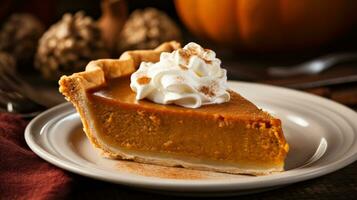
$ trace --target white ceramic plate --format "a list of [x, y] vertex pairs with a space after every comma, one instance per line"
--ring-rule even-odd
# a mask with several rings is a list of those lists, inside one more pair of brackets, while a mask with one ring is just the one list
[[42, 158], [55, 165], [69, 171], [93, 178], [153, 191], [189, 195], [226, 195], [251, 193], [270, 189], [317, 177], [337, 170], [357, 160], [357, 114], [350, 109], [337, 103], [310, 94], [277, 87], [258, 84], [230, 81], [230, 87], [250, 100], [260, 107], [276, 116], [282, 120], [284, 133], [290, 146], [290, 151], [287, 158], [285, 172], [264, 176], [257, 177], [191, 170], [180, 168], [163, 167], [126, 161], [109, 160], [101, 157], [98, 150], [92, 147], [82, 131], [82, 126], [78, 115], [70, 103], [62, 104], [47, 111], [32, 120], [25, 131], [25, 138], [30, 148]]

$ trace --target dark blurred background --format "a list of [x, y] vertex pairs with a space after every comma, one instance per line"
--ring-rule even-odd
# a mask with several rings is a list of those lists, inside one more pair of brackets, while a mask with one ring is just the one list
[[[40, 18], [46, 25], [48, 27], [57, 21], [61, 19], [62, 15], [67, 12], [74, 13], [80, 10], [84, 10], [87, 14], [97, 20], [101, 15], [100, 0], [75, 0], [77, 1], [66, 0], [1, 0], [0, 15], [0, 23], [5, 21], [11, 14], [21, 12], [30, 12]], [[255, 49], [253, 51], [246, 48], [236, 47], [234, 48], [234, 52], [239, 52], [239, 55], [230, 55], [235, 58], [240, 57], [251, 59], [264, 59], [269, 60], [278, 57], [279, 60], [286, 59], [288, 63], [291, 58], [295, 58], [300, 61], [299, 57], [303, 60], [314, 56], [331, 52], [340, 51], [355, 50], [357, 45], [356, 28], [356, 23], [353, 25], [349, 25], [348, 30], [344, 30], [342, 34], [337, 34], [334, 38], [325, 43], [323, 43], [312, 48], [299, 49], [296, 52], [293, 47], [286, 51], [286, 48], [281, 51], [262, 51]], [[128, 11], [130, 13], [135, 10], [150, 7], [154, 7], [163, 11], [173, 19], [183, 30], [185, 39], [190, 40], [199, 40], [203, 38], [203, 42], [207, 41], [205, 37], [192, 37], [191, 32], [187, 30], [184, 24], [180, 19], [176, 10], [173, 0], [131, 0], [126, 2]], [[218, 43], [209, 42], [205, 45], [216, 48], [222, 47], [222, 45], [214, 45]], [[357, 3], [349, 3], [350, 10], [355, 10], [357, 7]], [[335, 3], [330, 3], [327, 1], [337, 1], [335, 0], [327, 0], [326, 3], [331, 5], [331, 13], [336, 12], [332, 6]], [[349, 18], [345, 17], [344, 21], [357, 21], [356, 18]], [[327, 24], [334, 26], [333, 22], [328, 22], [330, 18], [326, 18]], [[271, 26], [271, 31], [275, 27], [272, 23], [265, 26]], [[217, 3], [217, 12], [220, 12], [219, 5]], [[220, 49], [221, 50], [226, 53], [227, 48]], [[309, 3], [306, 3], [306, 8], [310, 7]], [[355, 2], [351, 0], [342, 0], [349, 2]], [[315, 1], [322, 5], [321, 1]], [[318, 6], [315, 12], [319, 12]], [[284, 55], [283, 59], [280, 55]], [[228, 1], [227, 0], [223, 0], [222, 2]], [[211, 4], [211, 1], [206, 1]], [[195, 12], [194, 8], [192, 12]], [[229, 13], [231, 10], [227, 10]], [[230, 26], [228, 23], [226, 26]], [[227, 45], [223, 45], [225, 48]]]
[[[195, 41], [207, 48], [214, 49], [228, 71], [229, 79], [260, 82], [304, 90], [333, 99], [352, 106], [357, 105], [357, 92], [356, 85], [357, 79], [357, 23], [357, 1], [349, 0], [299, 0], [281, 1], [277, 0], [265, 1], [254, 0], [250, 1], [228, 0], [217, 1], [207, 0], [202, 1], [176, 0], [127, 0], [125, 7], [129, 19], [134, 10], [150, 7], [154, 7], [162, 11], [172, 19], [182, 33], [180, 40], [184, 43]], [[0, 13], [0, 23], [3, 24], [11, 14], [22, 12], [29, 12], [35, 15], [46, 25], [46, 29], [61, 19], [64, 13], [74, 13], [82, 9], [96, 21], [102, 16], [101, 3], [116, 1], [84, 0], [51, 0], [1, 0]], [[350, 58], [337, 63], [332, 67], [317, 74], [299, 74], [291, 76], [273, 76], [267, 72], [271, 66], [281, 66], [289, 70], [295, 68], [298, 64], [310, 61], [327, 55], [336, 54], [356, 54]], [[111, 57], [117, 57], [122, 51], [132, 48], [150, 48], [162, 41], [158, 40], [123, 47], [116, 54], [112, 52]], [[344, 93], [337, 98], [334, 96], [336, 91], [340, 92], [348, 89], [347, 98]], [[129, 35], [139, 34], [137, 29], [134, 25], [129, 31]], [[72, 71], [60, 71], [64, 74], [72, 73]], [[165, 31], [159, 34], [158, 38], [164, 35]]]
[[[100, 0], [75, 0], [77, 1], [66, 0], [1, 0], [0, 15], [0, 22], [4, 22], [11, 14], [19, 12], [29, 12], [39, 17], [48, 27], [57, 21], [61, 19], [62, 15], [67, 12], [74, 13], [80, 10], [84, 10], [87, 14], [97, 20], [101, 15]], [[246, 49], [235, 48], [235, 52], [239, 52], [244, 57], [256, 56], [269, 58], [273, 58], [277, 55], [284, 55], [284, 58], [279, 59], [302, 57], [302, 59], [330, 52], [339, 51], [356, 50], [357, 41], [356, 32], [357, 27], [355, 22], [354, 25], [350, 25], [345, 31], [327, 42], [311, 48], [300, 49], [296, 52], [294, 49], [279, 51], [263, 51], [263, 53], [258, 50], [250, 51]], [[163, 11], [173, 19], [183, 30], [185, 38], [193, 40], [201, 39], [203, 38], [192, 37], [190, 32], [179, 17], [174, 4], [173, 0], [131, 0], [126, 1], [128, 12], [130, 13], [137, 9], [140, 9], [150, 7], [154, 7]], [[357, 4], [352, 0], [344, 0], [342, 1], [353, 2], [349, 4], [350, 10], [354, 10], [357, 8]], [[219, 49], [222, 45], [214, 45], [217, 43], [209, 42], [205, 44]], [[356, 18], [349, 18], [345, 17], [344, 21], [357, 21]], [[328, 22], [330, 18], [326, 18], [327, 24], [335, 25], [332, 22]], [[265, 26], [271, 26], [271, 30], [275, 27], [272, 23]], [[330, 3], [327, 1], [337, 1], [335, 0], [327, 0], [326, 3], [332, 5], [335, 3]], [[330, 13], [336, 12], [333, 7], [331, 7]], [[219, 8], [220, 4], [217, 4], [217, 12], [221, 12]], [[307, 8], [310, 6], [309, 3], [305, 3]], [[324, 4], [320, 1], [315, 1], [322, 5]], [[318, 6], [315, 12], [319, 12]], [[223, 0], [222, 2], [228, 1], [227, 0]], [[211, 4], [211, 1], [206, 1]], [[192, 12], [195, 12], [194, 8]], [[227, 10], [229, 13], [231, 10]], [[226, 26], [230, 26], [228, 23]], [[222, 49], [227, 50], [227, 48]]]
[[[41, 18], [40, 19], [44, 22], [49, 26], [50, 25], [61, 19], [62, 15], [67, 12], [74, 13], [79, 10], [83, 10], [89, 15], [96, 19], [97, 19], [101, 16], [100, 0], [74, 0], [76, 1], [68, 0], [1, 0], [0, 3], [1, 4], [0, 11], [0, 19], [2, 23], [7, 17], [13, 13], [20, 12], [29, 12]], [[172, 0], [128, 0], [127, 4], [129, 12], [131, 12], [137, 9], [149, 7], [155, 7], [161, 10], [163, 10], [171, 17], [178, 21], [178, 17], [175, 10], [174, 4]]]

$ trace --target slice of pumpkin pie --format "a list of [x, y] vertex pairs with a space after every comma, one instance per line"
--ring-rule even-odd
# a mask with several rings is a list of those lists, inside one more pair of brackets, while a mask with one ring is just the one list
[[76, 73], [70, 76], [64, 76], [59, 80], [60, 91], [76, 108], [81, 118], [85, 132], [92, 144], [103, 151], [105, 156], [116, 159], [125, 159], [145, 163], [169, 166], [179, 166], [192, 169], [209, 170], [228, 173], [260, 175], [274, 172], [283, 171], [284, 163], [288, 150], [288, 146], [283, 134], [280, 120], [263, 111], [237, 93], [228, 89], [226, 71], [220, 67], [220, 61], [212, 50], [207, 50], [194, 43], [189, 43], [183, 48], [176, 42], [167, 42], [153, 50], [141, 50], [125, 52], [119, 59], [102, 59], [90, 62], [84, 72]]

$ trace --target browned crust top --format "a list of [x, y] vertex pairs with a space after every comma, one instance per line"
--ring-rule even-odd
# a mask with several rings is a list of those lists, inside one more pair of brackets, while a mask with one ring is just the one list
[[171, 52], [175, 50], [180, 48], [181, 45], [175, 41], [167, 42], [162, 44], [153, 50], [141, 50], [127, 51], [122, 54], [119, 59], [101, 59], [89, 62], [86, 67], [85, 71], [73, 74], [69, 76], [62, 76], [59, 81], [60, 86], [59, 91], [63, 94], [68, 98], [65, 92], [63, 87], [66, 82], [72, 82], [70, 81], [80, 82], [82, 87], [86, 90], [99, 87], [105, 85], [106, 81], [110, 79], [121, 77], [133, 73], [137, 68], [142, 61], [149, 62], [158, 62], [161, 52]]

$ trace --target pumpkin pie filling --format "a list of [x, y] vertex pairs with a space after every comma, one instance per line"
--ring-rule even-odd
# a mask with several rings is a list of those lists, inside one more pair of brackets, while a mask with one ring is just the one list
[[191, 157], [224, 164], [233, 165], [238, 162], [242, 166], [256, 165], [268, 167], [280, 165], [285, 156], [285, 151], [281, 151], [286, 141], [281, 141], [282, 135], [280, 120], [273, 118], [236, 93], [230, 92], [232, 100], [223, 104], [203, 106], [197, 109], [190, 109], [172, 105], [163, 105], [144, 100], [135, 100], [135, 93], [131, 90], [129, 76], [111, 80], [105, 88], [90, 90], [87, 94], [90, 100], [92, 112], [96, 113], [97, 129], [102, 130], [99, 137], [107, 144], [115, 148], [130, 150], [137, 152], [163, 153], [167, 156], [173, 155], [177, 157]]

